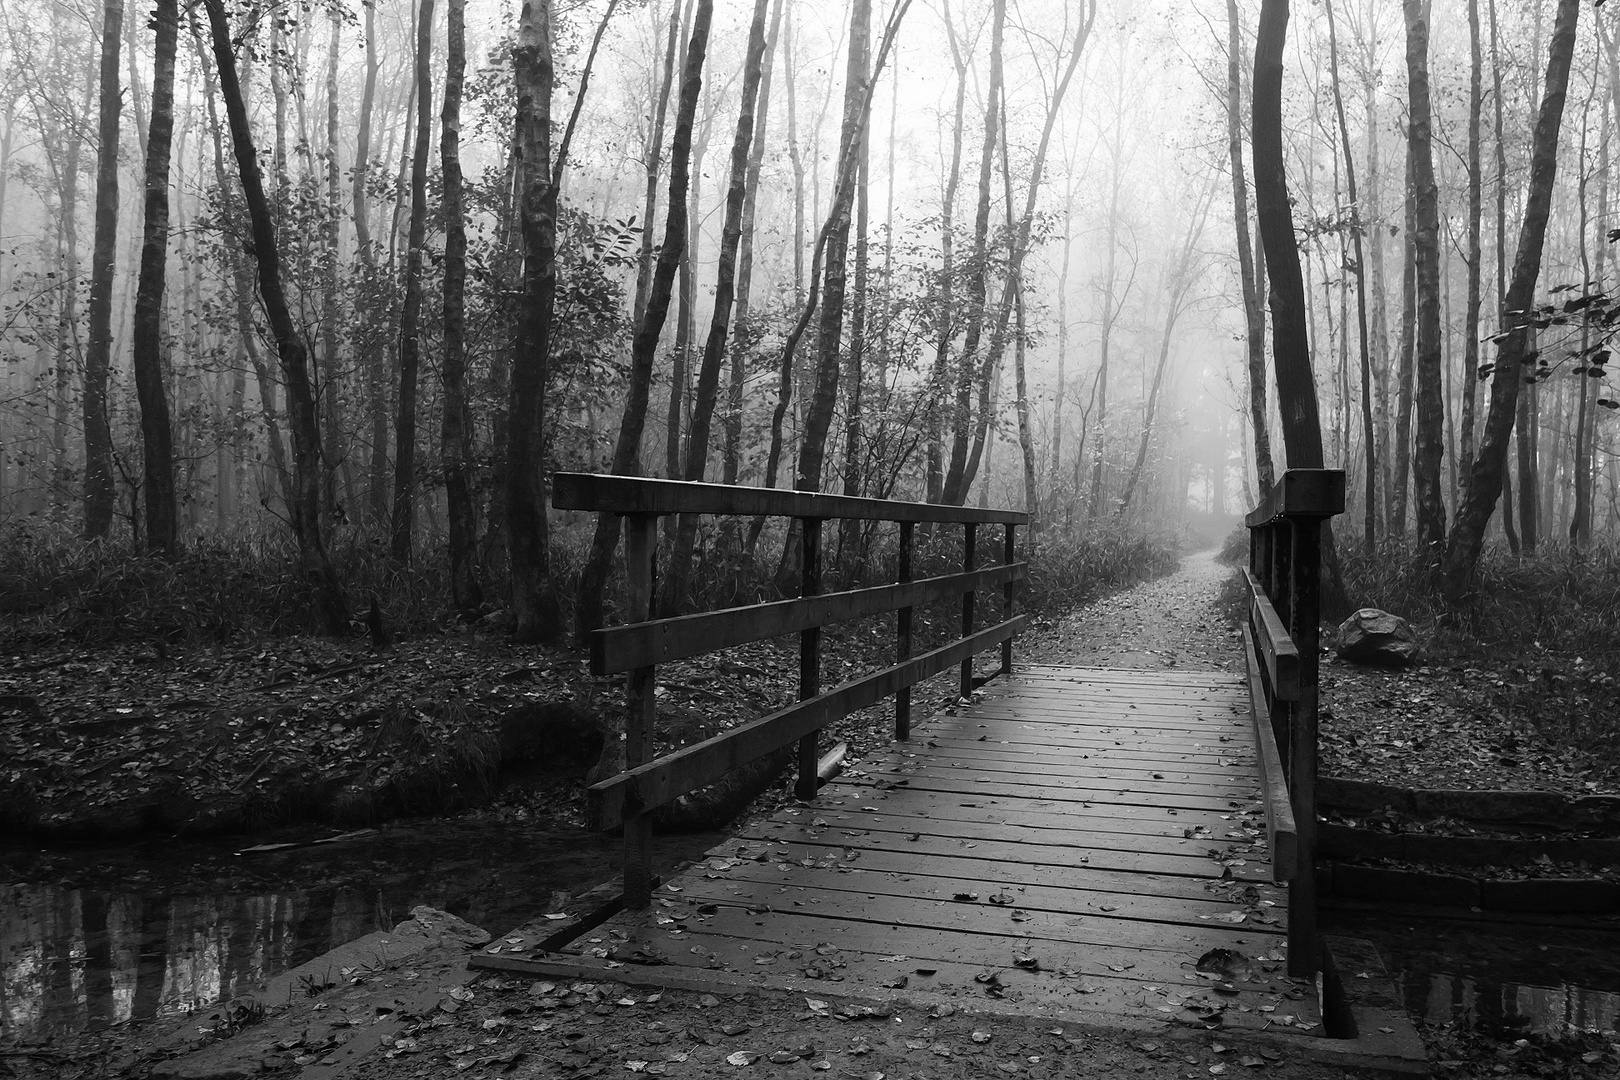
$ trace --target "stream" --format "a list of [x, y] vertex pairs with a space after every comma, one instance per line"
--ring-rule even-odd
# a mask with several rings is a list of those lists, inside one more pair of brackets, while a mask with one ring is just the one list
[[1496, 1035], [1516, 1037], [1530, 1032], [1553, 1036], [1575, 1032], [1620, 1032], [1620, 921], [1595, 919], [1582, 927], [1494, 919], [1448, 917], [1441, 909], [1423, 913], [1340, 909], [1323, 912], [1323, 932], [1373, 940], [1396, 983], [1408, 1013], [1416, 1020], [1481, 1028]]
[[[421, 903], [450, 912], [498, 935], [543, 912], [566, 910], [570, 899], [618, 873], [620, 841], [545, 822], [475, 814], [446, 821], [397, 822], [341, 842], [247, 853], [247, 846], [276, 842], [303, 845], [332, 831], [290, 830], [257, 837], [181, 842], [160, 840], [114, 848], [0, 849], [0, 1033], [9, 1038], [88, 1031], [130, 1021], [181, 1014], [231, 998], [254, 984], [376, 930], [392, 928]], [[711, 833], [654, 838], [655, 870], [698, 856], [724, 839]]]

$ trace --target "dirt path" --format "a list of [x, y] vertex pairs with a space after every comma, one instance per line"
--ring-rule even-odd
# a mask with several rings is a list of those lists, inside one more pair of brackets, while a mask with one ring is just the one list
[[1184, 556], [1179, 571], [1102, 599], [1055, 620], [1038, 618], [1032, 631], [1019, 644], [1015, 658], [1028, 663], [1146, 669], [1173, 668], [1229, 670], [1242, 667], [1235, 632], [1221, 616], [1218, 603], [1222, 582], [1233, 573], [1232, 568], [1217, 562], [1215, 550]]

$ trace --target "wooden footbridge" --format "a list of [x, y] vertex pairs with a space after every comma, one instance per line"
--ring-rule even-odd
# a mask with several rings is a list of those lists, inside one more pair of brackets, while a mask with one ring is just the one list
[[[618, 511], [626, 520], [631, 624], [598, 632], [592, 657], [596, 671], [628, 673], [628, 770], [590, 789], [593, 826], [626, 831], [623, 891], [591, 916], [562, 927], [542, 921], [474, 958], [476, 968], [716, 987], [768, 985], [833, 996], [998, 1000], [1029, 1011], [1067, 1010], [1216, 1026], [1323, 1033], [1314, 977], [1324, 961], [1314, 922], [1316, 559], [1321, 522], [1343, 508], [1343, 473], [1292, 470], [1251, 516], [1250, 618], [1243, 632], [1248, 673], [1013, 666], [1013, 587], [1026, 574], [1014, 542], [1024, 514], [641, 479], [559, 475], [554, 499], [560, 508]], [[795, 600], [670, 619], [649, 619], [657, 516], [676, 513], [779, 514], [795, 519], [804, 559], [802, 596]], [[795, 631], [802, 636], [800, 702], [702, 743], [657, 757], [651, 739], [656, 663]], [[697, 863], [661, 882], [647, 860], [648, 811], [759, 756], [798, 743], [800, 801], [744, 828]], [[837, 516], [899, 523], [897, 583], [825, 595], [820, 591], [820, 522]], [[818, 630], [828, 622], [895, 612], [895, 664], [822, 693]], [[896, 738], [887, 750], [822, 783], [818, 731], [833, 719], [895, 698]], [[962, 527], [961, 572], [912, 581], [913, 528], [922, 522]], [[911, 608], [960, 596], [962, 635], [947, 645], [913, 654]], [[955, 667], [960, 683], [957, 704], [912, 726], [909, 687]], [[978, 531], [1001, 527], [1000, 561], [976, 565]], [[999, 619], [977, 625], [976, 592], [999, 592]], [[973, 656], [1000, 645], [999, 667], [976, 676]]]

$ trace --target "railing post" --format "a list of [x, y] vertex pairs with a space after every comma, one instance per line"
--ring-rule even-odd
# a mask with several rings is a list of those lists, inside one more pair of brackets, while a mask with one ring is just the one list
[[[964, 572], [972, 572], [975, 567], [975, 554], [976, 524], [967, 522], [964, 526], [964, 547], [963, 566]], [[974, 628], [975, 590], [970, 586], [963, 594], [962, 605], [962, 634], [964, 638], [970, 635]], [[971, 699], [973, 688], [973, 660], [970, 656], [962, 661], [960, 672], [960, 698]]]
[[[631, 623], [652, 619], [656, 572], [656, 538], [657, 514], [630, 514], [624, 516], [628, 610]], [[643, 909], [650, 906], [651, 886], [651, 817], [641, 811], [639, 793], [627, 792], [624, 828], [623, 898], [626, 909]], [[653, 757], [656, 708], [655, 689], [656, 667], [648, 666], [630, 671], [627, 676], [627, 704], [625, 722], [625, 760], [627, 770], [644, 764]]]
[[[914, 534], [914, 522], [903, 520], [900, 524], [898, 559], [898, 582], [912, 581], [912, 554]], [[908, 606], [898, 609], [897, 617], [896, 664], [910, 658], [912, 647], [912, 608]], [[909, 685], [901, 687], [896, 693], [895, 712], [895, 730], [897, 740], [907, 740], [910, 736], [911, 689]]]
[[[1003, 563], [1010, 566], [1015, 560], [1015, 525], [1007, 523], [1004, 527]], [[1003, 587], [1002, 621], [1010, 620], [1013, 616], [1015, 585], [1010, 578]], [[1001, 673], [1003, 677], [1010, 677], [1013, 671], [1013, 638], [1008, 638], [1002, 642], [1002, 662]]]
[[[820, 590], [821, 562], [821, 518], [801, 518], [802, 544], [801, 598], [816, 595]], [[820, 627], [812, 627], [801, 631], [800, 656], [800, 682], [799, 699], [805, 701], [820, 694]], [[798, 749], [798, 766], [795, 796], [803, 801], [816, 797], [818, 782], [819, 731], [812, 731], [801, 738]]]
[[1315, 868], [1319, 650], [1319, 582], [1322, 521], [1317, 516], [1292, 519], [1291, 577], [1287, 587], [1291, 597], [1289, 627], [1299, 653], [1300, 693], [1292, 718], [1289, 786], [1296, 824], [1298, 860], [1296, 874], [1289, 887], [1289, 975], [1308, 978], [1321, 969], [1320, 942], [1317, 932]]

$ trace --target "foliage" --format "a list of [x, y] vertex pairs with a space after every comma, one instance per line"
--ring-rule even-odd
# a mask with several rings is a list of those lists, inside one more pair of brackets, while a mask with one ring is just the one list
[[1596, 761], [1620, 762], [1620, 637], [1614, 630], [1620, 618], [1620, 548], [1608, 543], [1583, 553], [1564, 547], [1546, 547], [1533, 559], [1516, 558], [1499, 546], [1488, 548], [1479, 563], [1477, 586], [1467, 607], [1450, 610], [1430, 587], [1419, 561], [1383, 550], [1372, 556], [1358, 549], [1341, 549], [1342, 568], [1352, 603], [1391, 611], [1418, 625], [1430, 664], [1445, 664], [1493, 681], [1503, 711], [1557, 744], [1576, 747]]
[[1057, 530], [1039, 534], [1027, 550], [1031, 576], [1023, 593], [1027, 607], [1045, 611], [1060, 611], [1079, 606], [1107, 592], [1174, 571], [1178, 563], [1177, 545], [1170, 534], [1110, 519], [1081, 530]]
[[[220, 642], [297, 633], [317, 627], [291, 538], [278, 535], [240, 539], [199, 540], [170, 561], [123, 545], [85, 542], [52, 528], [19, 526], [8, 529], [0, 546], [0, 612], [11, 640], [65, 636], [88, 644], [147, 638], [155, 643]], [[335, 537], [331, 550], [337, 569], [360, 595], [377, 595], [390, 628], [416, 633], [444, 624], [451, 609], [444, 559], [421, 560], [407, 568], [387, 558], [385, 551], [348, 530]]]

